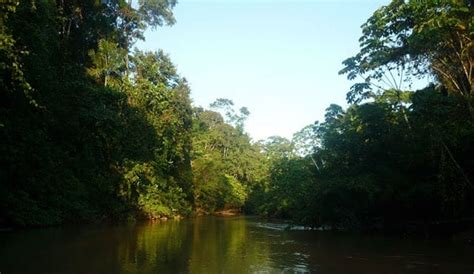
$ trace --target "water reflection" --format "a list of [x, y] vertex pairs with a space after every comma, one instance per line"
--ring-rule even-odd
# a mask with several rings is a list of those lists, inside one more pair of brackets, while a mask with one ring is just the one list
[[237, 217], [227, 218], [205, 217], [188, 220], [127, 226], [95, 226], [42, 229], [12, 232], [0, 234], [0, 273], [7, 273], [265, 273], [324, 273], [328, 274], [351, 273], [472, 273], [474, 269], [474, 248], [456, 244], [449, 241], [414, 241], [391, 238], [308, 231], [288, 231], [281, 229], [282, 225], [265, 223], [254, 218]]

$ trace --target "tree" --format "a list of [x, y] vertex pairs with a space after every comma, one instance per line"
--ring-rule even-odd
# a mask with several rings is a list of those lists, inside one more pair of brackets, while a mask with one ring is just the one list
[[[43, 225], [109, 219], [125, 219], [133, 217], [189, 214], [193, 196], [190, 156], [191, 104], [188, 87], [185, 80], [177, 75], [176, 69], [164, 53], [138, 53], [133, 69], [140, 71], [147, 70], [147, 75], [140, 74], [138, 80], [127, 74], [129, 47], [124, 45], [120, 9], [128, 4], [124, 1], [11, 1], [2, 6], [1, 25], [3, 44], [0, 50], [2, 66], [2, 90], [1, 119], [0, 134], [2, 138], [0, 162], [0, 218], [14, 225]], [[160, 18], [171, 18], [172, 1], [146, 1], [133, 9], [142, 15], [137, 24], [129, 25], [130, 31], [142, 32], [146, 24], [158, 27]]]
[[98, 50], [89, 50], [89, 56], [92, 62], [92, 67], [87, 69], [88, 74], [96, 79], [100, 83], [106, 87], [110, 85], [117, 87], [121, 86], [119, 83], [123, 76], [123, 72], [125, 68], [125, 64], [124, 59], [127, 52], [126, 50], [119, 48], [117, 44], [113, 42], [104, 40], [100, 40], [98, 46]]
[[233, 101], [228, 99], [222, 98], [217, 98], [216, 101], [210, 104], [210, 108], [218, 111], [222, 111], [226, 118], [226, 122], [235, 126], [239, 131], [243, 133], [244, 128], [244, 124], [246, 120], [250, 114], [250, 111], [245, 107], [241, 107], [238, 114], [233, 108], [234, 104]]
[[0, 73], [2, 77], [0, 81], [0, 86], [5, 87], [2, 92], [24, 92], [28, 97], [28, 94], [31, 90], [31, 86], [27, 83], [22, 69], [21, 56], [26, 54], [28, 52], [16, 49], [16, 42], [13, 36], [9, 31], [7, 24], [8, 17], [16, 12], [17, 6], [19, 5], [19, 1], [8, 1], [2, 4], [0, 8]]
[[167, 87], [171, 88], [175, 87], [179, 84], [181, 80], [176, 70], [176, 69], [168, 55], [163, 52], [163, 50], [159, 50], [158, 52], [143, 52], [136, 49], [132, 58], [132, 68], [134, 72], [133, 78], [137, 82], [145, 80], [150, 82], [155, 85], [161, 84]]
[[313, 153], [315, 148], [319, 146], [319, 140], [316, 134], [316, 130], [318, 123], [314, 123], [304, 127], [293, 135], [292, 141], [291, 141], [298, 155], [303, 156], [309, 155]]
[[[117, 17], [116, 21], [117, 23], [116, 27], [120, 32], [120, 38], [123, 48], [130, 49], [137, 40], [144, 40], [143, 32], [148, 27], [154, 28], [165, 25], [163, 24], [172, 25], [176, 22], [172, 10], [178, 1], [175, 0], [139, 0], [135, 2], [132, 0], [106, 0], [105, 4], [110, 11]], [[129, 56], [125, 55], [126, 71], [127, 77], [129, 73]]]
[[396, 91], [403, 91], [402, 82], [410, 80], [410, 76], [424, 77], [428, 74], [432, 75], [452, 93], [457, 94], [464, 97], [471, 106], [474, 79], [473, 70], [474, 47], [472, 41], [472, 34], [474, 26], [472, 20], [472, 1], [455, 1], [447, 0], [431, 2], [427, 1], [410, 1], [394, 0], [389, 5], [381, 7], [372, 15], [362, 27], [363, 34], [360, 40], [361, 49], [359, 53], [343, 62], [344, 67], [339, 74], [347, 74], [348, 79], [353, 80], [360, 76], [364, 82], [354, 84], [347, 96], [349, 102], [357, 102], [372, 97], [374, 93], [374, 89], [379, 90], [392, 89]]

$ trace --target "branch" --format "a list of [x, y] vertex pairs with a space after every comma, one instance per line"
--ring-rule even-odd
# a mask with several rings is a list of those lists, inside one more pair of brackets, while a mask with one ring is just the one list
[[394, 87], [395, 89], [399, 89], [396, 83], [396, 81], [392, 73], [390, 68], [388, 68], [389, 73], [394, 83]]
[[450, 75], [445, 72], [440, 68], [439, 68], [435, 65], [432, 66], [434, 70], [441, 74], [449, 80], [450, 80], [453, 85], [455, 85], [456, 89], [462, 94], [464, 94], [462, 90], [456, 80]]
[[399, 85], [399, 89], [402, 90], [402, 82], [404, 74], [404, 70], [403, 66], [400, 66], [400, 70], [399, 74], [400, 76]]

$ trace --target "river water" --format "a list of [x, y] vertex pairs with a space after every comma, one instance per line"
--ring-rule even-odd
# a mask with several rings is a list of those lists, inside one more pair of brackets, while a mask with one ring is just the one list
[[469, 274], [474, 273], [474, 248], [462, 242], [449, 239], [439, 240], [426, 240], [316, 231], [303, 231], [285, 230], [283, 225], [263, 221], [257, 218], [240, 216], [241, 217], [203, 217], [185, 220], [132, 225], [82, 226], [25, 230], [0, 233], [0, 273], [147, 273], [283, 273], [358, 274], [423, 273]]

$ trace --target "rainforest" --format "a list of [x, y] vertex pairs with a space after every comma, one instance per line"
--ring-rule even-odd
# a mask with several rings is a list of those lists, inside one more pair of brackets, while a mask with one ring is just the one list
[[[245, 124], [252, 110], [234, 103], [235, 98], [217, 98], [207, 107], [195, 106], [190, 98], [191, 88], [166, 52], [141, 50], [133, 46], [143, 38], [145, 30], [174, 24], [175, 0], [133, 1], [118, 0], [96, 1], [6, 0], [0, 6], [0, 72], [0, 222], [2, 227], [27, 227], [108, 222], [133, 222], [146, 219], [169, 219], [214, 214], [242, 213], [288, 220], [295, 224], [346, 230], [427, 227], [433, 224], [467, 224], [474, 219], [474, 82], [473, 5], [471, 1], [408, 1], [394, 0], [376, 10], [361, 27], [360, 52], [342, 61], [339, 72], [354, 83], [347, 94], [347, 106], [327, 105], [324, 119], [308, 125], [289, 138], [273, 136], [263, 140], [253, 140], [246, 131]], [[429, 84], [418, 89], [411, 89], [410, 81], [429, 76]]]

